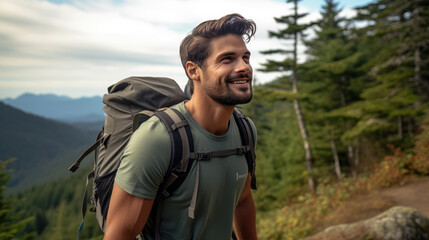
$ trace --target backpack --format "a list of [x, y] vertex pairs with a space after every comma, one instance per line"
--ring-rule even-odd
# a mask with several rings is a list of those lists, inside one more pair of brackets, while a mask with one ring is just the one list
[[82, 206], [82, 221], [79, 227], [77, 239], [82, 229], [87, 209], [87, 189], [89, 181], [94, 177], [91, 200], [93, 207], [89, 210], [96, 213], [96, 217], [102, 231], [104, 232], [110, 199], [117, 170], [120, 164], [121, 157], [132, 134], [140, 125], [150, 117], [154, 116], [158, 117], [168, 130], [171, 141], [171, 156], [168, 170], [159, 188], [156, 199], [157, 207], [156, 225], [157, 238], [159, 238], [159, 222], [163, 200], [169, 197], [173, 191], [177, 189], [185, 179], [194, 161], [207, 160], [213, 157], [222, 157], [237, 154], [245, 154], [249, 170], [252, 175], [252, 189], [256, 189], [255, 168], [254, 138], [252, 129], [247, 119], [240, 110], [236, 108], [233, 114], [240, 132], [243, 146], [233, 149], [200, 153], [194, 152], [192, 136], [189, 125], [183, 115], [178, 111], [169, 107], [189, 99], [189, 89], [184, 90], [188, 96], [183, 92], [174, 80], [168, 78], [154, 77], [129, 77], [118, 82], [108, 88], [108, 93], [103, 96], [105, 116], [105, 122], [94, 143], [86, 149], [69, 169], [72, 173], [76, 171], [84, 158], [94, 151], [94, 167], [87, 177]]

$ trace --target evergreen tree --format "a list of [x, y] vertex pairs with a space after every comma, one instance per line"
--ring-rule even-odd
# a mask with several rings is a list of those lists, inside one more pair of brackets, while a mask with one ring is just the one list
[[263, 64], [263, 69], [259, 69], [266, 72], [279, 71], [284, 73], [289, 72], [290, 74], [281, 78], [288, 78], [291, 82], [291, 90], [294, 96], [293, 99], [293, 105], [305, 151], [305, 163], [308, 174], [308, 184], [312, 192], [315, 192], [315, 183], [312, 171], [313, 171], [313, 167], [314, 159], [309, 140], [309, 136], [298, 96], [298, 83], [297, 62], [298, 58], [297, 53], [298, 40], [304, 36], [303, 31], [309, 26], [306, 24], [300, 24], [297, 22], [308, 14], [306, 13], [302, 14], [298, 13], [298, 2], [301, 0], [287, 0], [287, 3], [293, 3], [292, 14], [284, 16], [278, 18], [274, 18], [277, 23], [286, 25], [286, 27], [276, 32], [270, 31], [268, 36], [278, 38], [282, 40], [292, 40], [293, 49], [274, 49], [261, 52], [264, 54], [280, 54], [287, 55], [283, 61], [269, 60]]
[[[358, 69], [362, 62], [362, 55], [359, 51], [359, 42], [353, 37], [351, 29], [348, 24], [348, 20], [338, 16], [341, 11], [338, 7], [338, 3], [332, 0], [326, 0], [325, 5], [322, 6], [321, 14], [322, 18], [316, 23], [315, 38], [305, 42], [308, 48], [309, 60], [300, 66], [300, 73], [303, 84], [303, 91], [308, 95], [308, 99], [305, 103], [306, 108], [315, 114], [311, 122], [314, 142], [319, 150], [319, 159], [333, 158], [335, 170], [338, 179], [341, 180], [342, 176], [342, 172], [340, 166], [340, 156], [344, 156], [348, 157], [349, 166], [354, 177], [357, 175], [357, 164], [359, 155], [356, 147], [351, 140], [348, 140], [345, 148], [340, 140], [342, 133], [350, 128], [355, 119], [343, 116], [331, 116], [329, 112], [346, 106], [351, 103], [359, 99], [360, 85], [362, 72]], [[326, 155], [328, 147], [331, 152], [330, 157]]]
[[33, 239], [35, 233], [24, 234], [22, 237], [21, 231], [27, 223], [33, 220], [33, 218], [20, 219], [21, 214], [12, 212], [12, 206], [13, 202], [11, 199], [7, 199], [5, 192], [6, 188], [6, 185], [10, 178], [9, 174], [10, 172], [6, 167], [12, 160], [6, 161], [0, 161], [0, 239], [5, 240], [31, 239]]
[[[37, 239], [75, 239], [78, 232], [79, 226], [82, 220], [81, 208], [82, 200], [85, 184], [86, 174], [92, 169], [84, 168], [81, 172], [43, 185], [35, 186], [19, 194], [26, 197], [16, 205], [15, 210], [24, 212], [25, 216], [35, 216], [35, 220], [31, 224], [27, 225], [23, 232], [37, 232]], [[102, 239], [103, 235], [97, 221], [94, 213], [88, 212], [85, 218], [85, 223], [80, 235], [80, 239]], [[92, 206], [88, 198], [88, 207]], [[66, 174], [66, 169], [63, 170]], [[91, 184], [88, 188], [91, 189]]]
[[[342, 139], [349, 139], [358, 136], [372, 136], [381, 134], [387, 143], [397, 143], [406, 148], [407, 139], [414, 136], [415, 122], [422, 113], [422, 104], [427, 98], [429, 92], [427, 86], [428, 69], [429, 23], [428, 19], [429, 7], [428, 1], [414, 0], [409, 1], [401, 0], [380, 0], [358, 9], [358, 20], [363, 20], [370, 24], [361, 30], [361, 39], [370, 43], [379, 50], [374, 52], [374, 57], [367, 63], [369, 75], [367, 75], [368, 87], [360, 96], [364, 99], [352, 107], [361, 112], [361, 117], [358, 123], [344, 135]], [[408, 125], [408, 132], [404, 131], [404, 124]]]
[[359, 14], [358, 15], [359, 20], [369, 21], [375, 23], [364, 29], [366, 34], [373, 40], [378, 40], [392, 45], [390, 52], [384, 54], [373, 73], [377, 73], [385, 68], [403, 66], [410, 69], [413, 73], [410, 77], [410, 83], [415, 87], [418, 94], [426, 100], [428, 99], [429, 85], [429, 71], [427, 67], [429, 63], [428, 59], [429, 43], [429, 5], [428, 1], [422, 0], [380, 0], [366, 6], [357, 9]]
[[249, 104], [245, 105], [243, 109], [252, 120], [258, 128], [258, 133], [256, 153], [257, 157], [257, 165], [256, 172], [258, 183], [258, 190], [254, 194], [256, 206], [259, 212], [269, 211], [283, 206], [285, 199], [291, 198], [298, 195], [302, 192], [302, 187], [306, 185], [307, 177], [305, 174], [305, 167], [302, 163], [302, 156], [305, 154], [296, 120], [293, 107], [291, 102], [283, 101], [273, 101], [274, 98], [280, 99], [281, 94], [272, 93], [267, 95], [267, 86], [261, 87], [258, 86], [254, 88], [254, 100]]

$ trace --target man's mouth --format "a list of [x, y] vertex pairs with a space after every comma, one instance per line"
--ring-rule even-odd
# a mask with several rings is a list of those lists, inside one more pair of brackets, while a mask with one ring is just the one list
[[247, 73], [245, 74], [232, 74], [232, 75], [228, 77], [227, 81], [228, 83], [237, 84], [246, 84], [250, 82], [251, 80], [251, 75]]
[[235, 84], [244, 84], [249, 82], [249, 80], [233, 80], [232, 83]]

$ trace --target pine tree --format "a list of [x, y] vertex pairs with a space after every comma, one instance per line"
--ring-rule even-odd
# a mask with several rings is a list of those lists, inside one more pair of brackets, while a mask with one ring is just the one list
[[[429, 37], [428, 33], [429, 27], [428, 15], [429, 11], [429, 5], [427, 1], [417, 0], [406, 1], [402, 0], [389, 1], [385, 0], [380, 0], [358, 9], [358, 19], [371, 23], [366, 27], [362, 29], [362, 38], [380, 50], [374, 52], [374, 57], [367, 64], [369, 71], [368, 79], [370, 83], [367, 89], [360, 95], [364, 100], [353, 107], [363, 113], [359, 122], [342, 137], [349, 138], [361, 135], [368, 136], [381, 133], [388, 142], [404, 142], [405, 134], [412, 138], [415, 127], [415, 122], [422, 113], [422, 104], [428, 97], [428, 63]], [[408, 132], [404, 132], [404, 124], [408, 124]]]
[[309, 140], [309, 136], [298, 96], [298, 85], [297, 62], [298, 58], [297, 49], [299, 39], [304, 36], [303, 31], [309, 26], [306, 24], [298, 24], [298, 20], [306, 16], [308, 13], [300, 14], [298, 12], [298, 2], [301, 0], [287, 0], [287, 3], [293, 3], [293, 13], [289, 15], [283, 16], [278, 18], [274, 18], [277, 23], [286, 25], [287, 27], [276, 32], [270, 31], [269, 34], [270, 37], [275, 37], [282, 40], [292, 40], [293, 48], [289, 50], [281, 49], [274, 49], [261, 52], [264, 54], [281, 54], [286, 55], [286, 58], [282, 61], [269, 60], [263, 64], [263, 69], [259, 69], [268, 72], [276, 71], [285, 72], [287, 71], [291, 73], [287, 77], [291, 82], [292, 93], [296, 96], [293, 99], [293, 105], [298, 123], [305, 151], [305, 163], [308, 174], [308, 184], [312, 192], [315, 192], [315, 183], [312, 171], [313, 171], [313, 167], [314, 159]]
[[6, 185], [10, 178], [9, 173], [11, 172], [5, 166], [14, 160], [10, 160], [6, 161], [0, 161], [0, 239], [5, 240], [31, 239], [33, 239], [35, 233], [31, 233], [22, 235], [21, 231], [25, 226], [29, 222], [33, 221], [33, 217], [22, 219], [20, 219], [21, 214], [13, 212], [12, 203], [13, 203], [11, 199], [7, 199], [5, 192], [6, 189]]
[[378, 39], [384, 43], [388, 42], [393, 45], [390, 54], [386, 52], [383, 59], [374, 71], [375, 74], [385, 68], [401, 66], [408, 64], [408, 67], [414, 72], [410, 79], [415, 88], [417, 93], [426, 100], [428, 99], [429, 87], [429, 71], [427, 67], [429, 63], [427, 54], [429, 50], [429, 3], [425, 0], [380, 0], [358, 9], [358, 19], [368, 21], [374, 22], [374, 24], [365, 29], [367, 35], [371, 36]]
[[256, 205], [260, 212], [272, 210], [283, 206], [285, 199], [292, 198], [301, 193], [303, 185], [306, 186], [307, 176], [301, 173], [305, 173], [305, 167], [302, 163], [302, 157], [305, 153], [299, 133], [292, 103], [287, 101], [273, 101], [273, 99], [280, 99], [282, 95], [280, 91], [276, 94], [272, 92], [267, 92], [265, 84], [263, 88], [258, 86], [254, 88], [254, 98], [252, 102], [244, 106], [245, 113], [249, 116], [258, 128], [258, 133], [256, 153], [258, 158], [256, 172], [258, 183], [258, 191], [256, 191], [254, 196]]
[[[347, 156], [352, 175], [357, 177], [357, 166], [359, 157], [357, 145], [357, 141], [348, 140], [344, 145], [340, 139], [343, 132], [350, 129], [355, 119], [345, 116], [331, 115], [330, 112], [348, 105], [353, 102], [359, 100], [360, 85], [362, 72], [358, 69], [362, 62], [362, 55], [359, 48], [360, 43], [353, 37], [352, 30], [349, 25], [350, 20], [339, 17], [341, 11], [338, 7], [338, 3], [332, 0], [326, 0], [322, 7], [321, 14], [322, 18], [316, 23], [315, 38], [305, 42], [308, 48], [309, 60], [300, 66], [301, 79], [303, 83], [303, 89], [308, 98], [304, 105], [314, 114], [311, 122], [313, 137], [315, 138], [313, 142], [318, 145], [318, 159], [334, 159], [334, 166], [337, 177], [340, 181], [342, 177], [342, 172], [340, 166], [340, 160], [341, 156]], [[331, 152], [330, 156], [326, 156], [329, 148]]]

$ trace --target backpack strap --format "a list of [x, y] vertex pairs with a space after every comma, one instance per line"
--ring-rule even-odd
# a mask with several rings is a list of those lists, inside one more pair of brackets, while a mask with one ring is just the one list
[[97, 136], [96, 141], [82, 153], [80, 157], [69, 167], [69, 171], [73, 172], [74, 173], [79, 167], [82, 160], [86, 158], [86, 156], [87, 156], [97, 148], [103, 140], [103, 134], [104, 130], [101, 130]]
[[185, 179], [192, 165], [193, 159], [190, 158], [190, 153], [194, 151], [194, 146], [191, 131], [188, 122], [178, 110], [169, 108], [165, 108], [158, 111], [153, 115], [157, 116], [163, 122], [169, 132], [171, 143], [171, 158], [169, 168], [158, 193], [158, 198], [163, 199], [169, 197], [172, 192], [177, 189]]
[[170, 135], [172, 149], [171, 160], [168, 171], [161, 186], [158, 194], [158, 198], [165, 199], [175, 190], [179, 187], [186, 177], [191, 166], [194, 160], [200, 161], [218, 157], [224, 157], [232, 155], [245, 155], [249, 170], [252, 176], [252, 189], [257, 189], [255, 174], [256, 157], [254, 149], [255, 145], [253, 131], [248, 120], [242, 112], [236, 107], [233, 114], [239, 130], [243, 146], [237, 148], [206, 152], [194, 152], [194, 146], [191, 131], [188, 123], [182, 114], [178, 110], [169, 108], [163, 108], [154, 113], [165, 125]]
[[133, 132], [135, 132], [140, 125], [146, 120], [155, 114], [154, 113], [153, 111], [146, 110], [142, 110], [144, 111], [139, 112], [133, 116]]
[[[160, 186], [157, 194], [155, 226], [155, 239], [160, 240], [160, 229], [164, 200], [170, 196], [184, 181], [194, 161], [210, 160], [211, 158], [222, 157], [233, 155], [245, 155], [249, 170], [252, 177], [251, 188], [256, 190], [255, 165], [254, 138], [252, 129], [248, 120], [241, 111], [236, 108], [234, 111], [234, 117], [238, 127], [243, 146], [231, 149], [206, 152], [194, 152], [194, 147], [192, 135], [189, 124], [185, 118], [178, 110], [170, 108], [164, 108], [156, 111], [153, 115], [157, 116], [166, 128], [169, 134], [171, 142], [171, 155], [169, 168]], [[198, 190], [199, 166], [197, 163], [196, 183], [194, 187], [191, 203], [188, 212], [188, 216], [194, 218], [194, 209]]]
[[250, 125], [249, 121], [241, 111], [237, 108], [235, 108], [233, 114], [239, 129], [240, 135], [242, 140], [242, 144], [247, 147], [249, 151], [244, 152], [248, 164], [249, 172], [250, 172], [252, 177], [251, 180], [251, 188], [255, 190], [257, 189], [256, 179], [255, 172], [256, 167], [256, 163], [255, 158], [256, 160], [255, 149], [255, 143], [254, 139], [255, 139], [252, 127]]
[[[97, 158], [97, 153], [96, 148], [100, 145], [104, 138], [102, 137], [103, 135], [104, 129], [102, 129], [98, 134], [95, 142], [87, 149], [82, 154], [75, 162], [74, 164], [69, 167], [70, 172], [74, 172], [78, 169], [81, 162], [84, 159], [92, 152], [95, 151], [95, 158], [96, 160]], [[81, 207], [82, 219], [81, 223], [79, 226], [77, 237], [76, 239], [78, 240], [84, 225], [84, 219], [86, 215], [87, 207], [87, 200], [88, 196], [87, 191], [89, 181], [94, 177], [95, 170], [92, 170], [87, 176], [84, 192], [84, 194]]]
[[169, 108], [163, 108], [155, 112], [154, 115], [158, 117], [167, 129], [171, 140], [171, 154], [169, 168], [159, 188], [157, 195], [155, 226], [155, 240], [161, 240], [160, 233], [161, 218], [165, 199], [170, 196], [172, 192], [178, 188], [184, 181], [192, 165], [193, 160], [190, 156], [194, 149], [193, 139], [189, 125], [185, 118], [178, 110]]

